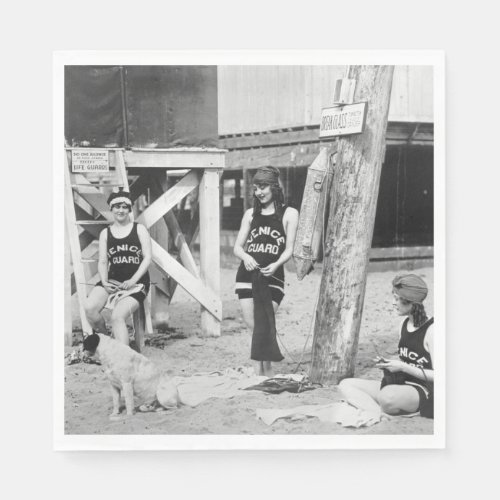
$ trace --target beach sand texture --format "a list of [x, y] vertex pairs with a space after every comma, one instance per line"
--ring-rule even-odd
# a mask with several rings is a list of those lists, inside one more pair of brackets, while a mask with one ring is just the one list
[[[420, 417], [395, 417], [366, 428], [345, 428], [338, 424], [321, 423], [316, 417], [297, 420], [278, 420], [271, 427], [256, 418], [256, 408], [286, 408], [311, 404], [324, 404], [341, 399], [336, 387], [324, 387], [298, 394], [284, 393], [273, 395], [257, 391], [244, 391], [243, 395], [227, 399], [210, 399], [193, 408], [183, 406], [177, 409], [158, 413], [138, 413], [132, 417], [119, 421], [110, 421], [111, 397], [102, 367], [94, 364], [79, 363], [65, 366], [65, 434], [240, 434], [252, 435], [265, 434], [433, 434], [433, 421]], [[155, 336], [164, 340], [163, 345], [145, 347], [144, 354], [170, 375], [186, 377], [199, 372], [223, 371], [227, 368], [253, 365], [249, 358], [251, 333], [244, 325], [236, 295], [233, 291], [236, 266], [227, 264], [221, 271], [221, 293], [223, 304], [222, 332], [220, 338], [199, 338], [200, 324], [200, 305], [179, 287], [171, 303], [169, 335]], [[321, 265], [299, 283], [293, 271], [292, 265], [286, 276], [286, 294], [277, 315], [277, 323], [280, 345], [285, 361], [275, 365], [275, 373], [292, 373], [302, 355], [302, 361], [298, 372], [309, 373], [312, 343], [311, 321], [317, 298], [321, 276]], [[397, 271], [369, 272], [356, 363], [356, 376], [375, 379], [380, 379], [380, 370], [374, 367], [375, 347], [382, 356], [395, 357], [397, 353], [398, 327], [402, 319], [395, 314], [392, 304], [391, 281]], [[429, 285], [430, 291], [425, 303], [429, 315], [433, 315], [433, 268], [428, 267], [411, 271], [423, 277]], [[65, 351], [68, 355], [74, 348], [66, 347]]]

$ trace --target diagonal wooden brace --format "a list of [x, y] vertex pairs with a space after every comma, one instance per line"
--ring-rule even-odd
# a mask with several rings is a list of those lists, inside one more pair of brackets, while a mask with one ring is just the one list
[[151, 204], [136, 220], [147, 227], [148, 229], [173, 208], [186, 196], [198, 186], [200, 181], [200, 175], [197, 171], [193, 170], [185, 175], [176, 185], [171, 188]]
[[222, 321], [222, 304], [220, 299], [214, 292], [204, 285], [202, 281], [194, 276], [173, 257], [157, 243], [153, 239], [152, 244], [152, 255], [153, 261], [161, 267], [166, 272], [195, 299], [201, 304], [218, 320]]

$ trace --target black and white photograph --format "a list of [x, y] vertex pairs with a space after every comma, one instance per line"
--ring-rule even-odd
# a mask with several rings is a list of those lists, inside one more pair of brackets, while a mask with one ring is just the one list
[[58, 208], [53, 240], [59, 266], [54, 287], [57, 320], [54, 327], [55, 449], [225, 449], [444, 448], [445, 400], [444, 56], [440, 51], [345, 53], [313, 51], [309, 53], [108, 53], [63, 52], [54, 54], [54, 194]]

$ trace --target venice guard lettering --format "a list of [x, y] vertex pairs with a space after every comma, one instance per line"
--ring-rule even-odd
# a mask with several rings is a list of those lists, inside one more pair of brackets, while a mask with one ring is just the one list
[[263, 243], [251, 243], [248, 247], [247, 252], [252, 253], [265, 253], [270, 254], [277, 255], [279, 251], [279, 247], [278, 245], [274, 245], [269, 243], [264, 245]]
[[113, 246], [109, 248], [108, 253], [109, 258], [117, 253], [124, 252], [130, 252], [135, 254], [139, 257], [142, 253], [142, 249], [135, 245], [121, 244], [119, 245]]
[[112, 264], [140, 264], [140, 260], [138, 256], [116, 256], [111, 259]]
[[407, 363], [412, 366], [420, 366], [430, 362], [425, 356], [418, 357], [420, 356], [413, 351], [411, 351], [406, 347], [399, 347], [399, 355], [404, 358]]
[[[285, 242], [285, 237], [281, 235], [280, 231], [273, 229], [269, 226], [262, 226], [257, 228], [253, 228], [250, 232], [247, 241], [248, 243], [252, 243], [258, 236], [265, 235], [269, 236], [276, 240], [276, 244], [279, 246]], [[257, 250], [260, 251], [262, 250]]]

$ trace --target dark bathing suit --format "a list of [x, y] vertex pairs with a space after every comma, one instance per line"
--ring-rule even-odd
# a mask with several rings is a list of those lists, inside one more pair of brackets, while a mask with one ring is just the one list
[[[284, 266], [279, 266], [273, 276], [267, 277], [263, 276], [259, 269], [252, 271], [247, 271], [242, 260], [237, 272], [235, 290], [239, 298], [253, 298], [254, 304], [254, 327], [251, 348], [251, 359], [258, 361], [271, 361], [278, 362], [284, 359], [277, 344], [275, 318], [272, 302], [280, 303], [284, 295]], [[283, 225], [282, 218], [275, 214], [267, 215], [258, 214], [253, 217], [244, 250], [255, 259], [261, 269], [265, 267], [279, 259], [286, 247], [286, 236]]]
[[[282, 218], [278, 218], [276, 214], [266, 215], [258, 214], [253, 217], [248, 237], [244, 247], [246, 252], [253, 257], [261, 268], [265, 267], [279, 259], [286, 246], [286, 236], [283, 225]], [[237, 293], [239, 298], [252, 298], [252, 271], [247, 271], [242, 260], [238, 269], [236, 277], [235, 293]], [[269, 284], [271, 291], [273, 301], [280, 304], [284, 295], [284, 282], [285, 278], [284, 267], [281, 265], [270, 279]], [[283, 207], [283, 214], [287, 208]]]
[[[107, 253], [109, 265], [108, 268], [108, 280], [115, 280], [119, 282], [123, 282], [131, 278], [135, 273], [139, 267], [143, 259], [142, 249], [137, 230], [137, 223], [134, 222], [131, 230], [129, 234], [122, 238], [117, 238], [112, 234], [110, 226], [107, 229]], [[130, 295], [139, 302], [143, 302], [149, 290], [150, 284], [149, 272], [147, 272], [139, 279], [138, 284], [144, 284], [144, 290]], [[96, 286], [102, 286], [101, 280]]]
[[[428, 328], [433, 324], [434, 318], [429, 319], [417, 329], [410, 332], [407, 328], [409, 318], [406, 318], [401, 327], [401, 332], [398, 350], [400, 360], [409, 365], [425, 369], [433, 369], [432, 361], [429, 353], [424, 346], [424, 341]], [[409, 385], [415, 388], [419, 395], [419, 410], [424, 405], [432, 391], [433, 393], [433, 383], [405, 374], [404, 384]]]

